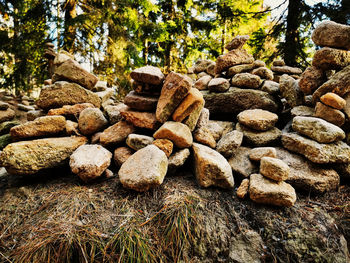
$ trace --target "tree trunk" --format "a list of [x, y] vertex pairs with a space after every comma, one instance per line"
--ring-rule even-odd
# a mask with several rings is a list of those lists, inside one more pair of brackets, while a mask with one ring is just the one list
[[64, 49], [65, 49], [69, 52], [73, 53], [74, 51], [74, 43], [76, 35], [76, 31], [74, 25], [73, 20], [76, 16], [76, 8], [77, 0], [67, 0], [65, 4], [64, 5], [65, 15], [64, 28], [65, 26], [64, 37]]

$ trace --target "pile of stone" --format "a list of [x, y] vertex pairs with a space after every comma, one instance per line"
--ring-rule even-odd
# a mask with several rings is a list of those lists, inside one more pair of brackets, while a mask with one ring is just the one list
[[298, 78], [299, 80], [301, 73], [302, 75], [302, 71], [300, 68], [288, 66], [285, 64], [284, 60], [280, 59], [277, 59], [272, 62], [272, 66], [271, 69], [274, 74], [274, 81], [279, 83], [282, 76], [285, 75], [289, 76], [297, 80]]

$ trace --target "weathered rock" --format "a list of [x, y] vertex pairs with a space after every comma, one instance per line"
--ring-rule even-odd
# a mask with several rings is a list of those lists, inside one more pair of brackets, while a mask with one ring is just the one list
[[81, 136], [81, 135], [78, 129], [78, 123], [76, 122], [72, 122], [74, 121], [67, 120], [66, 122], [65, 131], [67, 136], [75, 135], [80, 136]]
[[206, 127], [208, 125], [209, 121], [209, 116], [210, 114], [208, 109], [207, 108], [203, 108], [201, 111], [201, 112], [199, 117], [195, 128], [198, 129], [203, 128], [201, 127]]
[[145, 83], [153, 85], [159, 85], [163, 83], [164, 79], [164, 75], [159, 68], [151, 66], [146, 66], [133, 70], [130, 74], [131, 78], [138, 82]]
[[292, 117], [299, 116], [313, 116], [315, 112], [315, 111], [313, 107], [303, 106], [305, 105], [302, 105], [294, 107], [291, 109], [291, 113]]
[[339, 141], [345, 139], [345, 132], [339, 127], [319, 118], [311, 117], [298, 116], [294, 117], [292, 126], [293, 130], [312, 139], [313, 139], [320, 143], [329, 143]]
[[279, 89], [279, 83], [273, 81], [267, 80], [265, 80], [262, 85], [261, 88], [261, 90], [270, 94], [270, 95], [274, 95], [279, 94], [280, 90]]
[[245, 196], [248, 194], [249, 188], [249, 183], [250, 185], [249, 179], [243, 179], [241, 183], [237, 190], [236, 194], [238, 195], [236, 196], [242, 199], [246, 197]]
[[21, 124], [19, 123], [21, 122], [15, 121], [8, 121], [0, 123], [0, 135], [6, 134], [9, 133], [11, 128], [16, 126]]
[[254, 69], [252, 72], [252, 74], [259, 76], [262, 79], [269, 80], [273, 80], [274, 76], [273, 78], [273, 72], [269, 69], [265, 67], [261, 67]]
[[72, 105], [82, 103], [92, 103], [95, 107], [99, 108], [101, 103], [99, 97], [94, 93], [82, 87], [77, 84], [63, 81], [59, 81], [54, 83], [54, 84], [45, 88], [41, 90], [39, 98], [36, 103], [39, 108], [46, 109], [57, 108], [61, 107], [65, 105]]
[[6, 109], [8, 110], [0, 110], [0, 123], [2, 122], [9, 121], [13, 120], [15, 116], [15, 111], [10, 108]]
[[199, 90], [204, 90], [208, 89], [208, 85], [209, 83], [212, 79], [212, 77], [210, 76], [204, 76], [200, 78], [195, 82], [193, 87], [198, 89]]
[[103, 115], [102, 111], [97, 108], [85, 108], [80, 114], [78, 122], [79, 129], [82, 134], [86, 135], [90, 135], [102, 130], [108, 123], [107, 119]]
[[350, 65], [350, 52], [343, 50], [326, 47], [316, 51], [313, 58], [312, 63], [313, 66], [326, 70], [334, 69], [338, 70], [349, 65]]
[[322, 96], [321, 96], [320, 100], [326, 105], [336, 109], [341, 110], [346, 106], [346, 101], [338, 95], [334, 93], [329, 92]]
[[[0, 135], [0, 150], [1, 150], [11, 143], [12, 143], [12, 138], [10, 134], [2, 134], [4, 135]], [[0, 151], [0, 155], [1, 157], [1, 153]]]
[[92, 90], [92, 91], [97, 92], [104, 91], [108, 89], [107, 82], [108, 81], [101, 81], [99, 80], [96, 84]]
[[122, 120], [123, 118], [121, 114], [121, 111], [129, 109], [128, 108], [128, 106], [123, 103], [120, 103], [116, 105], [109, 105], [105, 107], [104, 106], [104, 111], [105, 111], [108, 117], [110, 124], [114, 124]]
[[238, 35], [228, 43], [225, 47], [226, 49], [230, 51], [235, 49], [239, 49], [243, 47], [243, 46], [249, 39], [250, 38], [249, 35]]
[[341, 24], [331, 21], [323, 21], [317, 26], [313, 32], [311, 37], [313, 41], [316, 45], [343, 49], [350, 50], [350, 26]]
[[5, 102], [0, 101], [0, 110], [3, 110], [1, 111], [6, 110], [9, 108], [9, 104]]
[[145, 111], [152, 111], [156, 110], [157, 105], [158, 101], [158, 97], [152, 96], [140, 95], [133, 91], [129, 92], [124, 99], [124, 103], [131, 108], [136, 110]]
[[198, 73], [206, 71], [207, 68], [212, 65], [216, 63], [210, 60], [200, 59], [198, 59], [195, 63], [193, 67], [193, 71], [195, 74], [199, 74]]
[[156, 130], [160, 125], [160, 124], [157, 120], [156, 115], [155, 113], [145, 112], [134, 111], [129, 109], [124, 109], [120, 112], [122, 117], [123, 116], [125, 120], [131, 123], [135, 126], [137, 127], [144, 128], [152, 130]]
[[119, 147], [115, 149], [114, 154], [114, 160], [115, 164], [119, 167], [135, 152], [133, 150], [127, 147]]
[[279, 159], [271, 157], [262, 157], [260, 161], [260, 174], [268, 178], [278, 182], [287, 180], [290, 172], [290, 168], [289, 167], [285, 162]]
[[60, 138], [49, 138], [30, 141], [25, 141], [13, 143], [6, 146], [1, 154], [0, 162], [0, 166], [4, 166], [9, 173], [14, 174], [34, 174], [44, 169], [53, 168], [66, 164], [71, 154], [80, 146], [86, 143], [87, 139], [84, 137], [62, 137]]
[[350, 118], [350, 92], [348, 95], [347, 93], [344, 97], [345, 102], [346, 100], [346, 104], [344, 108], [345, 109], [343, 109], [348, 118]]
[[107, 89], [102, 91], [96, 92], [94, 93], [97, 94], [100, 99], [102, 104], [104, 104], [110, 100], [115, 94], [115, 89], [111, 88], [107, 88]]
[[310, 139], [301, 136], [295, 133], [283, 133], [281, 139], [283, 147], [293, 152], [295, 152], [305, 156], [306, 158], [315, 163], [323, 164], [332, 163], [350, 163], [350, 147], [345, 142], [340, 141], [333, 143], [326, 144], [322, 144]]
[[[297, 189], [307, 192], [316, 193], [323, 193], [327, 191], [333, 191], [337, 189], [339, 185], [339, 176], [335, 170], [318, 165], [311, 162], [302, 156], [297, 154], [292, 153], [282, 148], [276, 148], [278, 158], [284, 161], [289, 166], [290, 170], [289, 176], [287, 182]], [[343, 164], [337, 164], [337, 168]]]
[[132, 79], [131, 78], [130, 82], [133, 89], [136, 93], [141, 94], [152, 94], [150, 95], [160, 94], [160, 92], [162, 88], [162, 84], [156, 85], [154, 85], [146, 83], [139, 82]]
[[216, 146], [216, 141], [213, 136], [209, 129], [205, 127], [202, 127], [202, 128], [195, 130], [193, 134], [194, 141], [195, 141], [208, 146], [212, 148], [215, 148]]
[[317, 117], [321, 118], [327, 121], [340, 127], [341, 126], [344, 124], [345, 120], [345, 114], [339, 110], [335, 109], [331, 107], [327, 106], [320, 102], [318, 102], [317, 104], [316, 102], [315, 112], [314, 116]]
[[299, 87], [298, 81], [297, 81], [291, 77], [285, 74], [281, 76], [280, 81], [280, 92], [282, 97], [285, 98], [290, 106], [293, 107], [303, 104], [303, 102], [304, 96]]
[[148, 136], [144, 135], [135, 134], [131, 133], [133, 134], [129, 134], [126, 140], [126, 144], [132, 149], [136, 151], [137, 151], [149, 145], [154, 141], [153, 137]]
[[258, 147], [250, 150], [249, 156], [250, 160], [256, 161], [260, 161], [263, 157], [270, 157], [275, 158], [277, 157], [277, 153], [275, 148], [273, 147]]
[[266, 67], [266, 63], [264, 61], [260, 60], [256, 60], [253, 62], [254, 68], [265, 67]]
[[230, 85], [229, 81], [227, 79], [223, 78], [212, 78], [208, 84], [208, 89], [212, 92], [225, 92], [229, 89]]
[[262, 82], [259, 76], [248, 73], [240, 73], [238, 74], [237, 74], [232, 78], [231, 83], [234, 87], [245, 88], [258, 89], [260, 86]]
[[220, 154], [214, 150], [204, 145], [194, 143], [192, 147], [194, 154], [194, 159], [195, 175], [199, 184], [203, 187], [216, 186], [223, 188], [233, 188], [234, 184], [234, 181], [231, 168], [229, 164], [225, 158]]
[[185, 125], [181, 123], [169, 121], [165, 123], [154, 133], [153, 137], [157, 139], [168, 139], [172, 141], [178, 148], [186, 148], [191, 146], [193, 142], [193, 140], [191, 132], [189, 128]]
[[215, 74], [215, 68], [216, 64], [214, 61], [213, 63], [209, 65], [206, 69], [206, 73], [213, 77], [217, 74]]
[[163, 183], [164, 178], [167, 172], [168, 160], [164, 152], [154, 145], [148, 145], [148, 146], [138, 151], [128, 158], [122, 165], [118, 173], [120, 181], [124, 187], [135, 190], [141, 192], [146, 191]]
[[170, 140], [166, 139], [157, 139], [152, 142], [152, 144], [156, 146], [165, 153], [168, 158], [169, 158], [172, 153], [173, 149], [173, 144]]
[[232, 157], [228, 159], [228, 161], [234, 174], [238, 174], [240, 176], [245, 178], [249, 177], [252, 173], [258, 172], [258, 168], [256, 164], [251, 162], [249, 158], [250, 153], [251, 149], [247, 147], [239, 147], [233, 156], [230, 156]]
[[78, 118], [80, 114], [84, 109], [88, 108], [92, 108], [96, 107], [92, 104], [90, 103], [80, 103], [82, 104], [69, 105], [65, 105], [61, 108], [51, 109], [49, 110], [47, 115], [54, 115], [73, 116], [77, 118]]
[[46, 115], [45, 111], [41, 110], [34, 110], [32, 111], [28, 111], [27, 114], [27, 121], [32, 121], [39, 117], [46, 116]]
[[64, 50], [62, 50], [58, 52], [55, 57], [54, 62], [55, 65], [58, 66], [70, 59], [74, 60], [74, 55], [73, 55], [68, 52]]
[[123, 142], [127, 137], [127, 136], [135, 131], [135, 127], [131, 124], [127, 122], [123, 121], [121, 121], [109, 127], [103, 131], [100, 137], [100, 143], [105, 146], [110, 146], [118, 144]]
[[325, 71], [314, 66], [311, 66], [306, 69], [302, 74], [299, 83], [300, 90], [306, 95], [311, 94], [321, 85], [326, 81], [326, 76]]
[[211, 76], [209, 74], [205, 72], [202, 72], [198, 74], [197, 77], [197, 78], [201, 78], [207, 76]]
[[204, 108], [204, 100], [203, 103], [198, 105], [189, 115], [188, 117], [183, 120], [183, 123], [189, 127], [190, 131], [192, 131], [194, 130], [196, 126], [203, 108]]
[[105, 170], [109, 167], [112, 157], [112, 153], [106, 149], [99, 145], [82, 145], [74, 151], [70, 158], [70, 167], [72, 172], [77, 175], [85, 182], [87, 182], [98, 177], [102, 175]]
[[210, 121], [206, 127], [211, 133], [216, 141], [218, 141], [221, 137], [229, 132], [233, 131], [235, 127], [233, 122], [225, 121], [208, 120]]
[[241, 145], [243, 140], [243, 133], [239, 131], [235, 130], [233, 131], [228, 133], [222, 136], [217, 145], [216, 150], [220, 153], [227, 158], [233, 155], [236, 151]]
[[255, 62], [253, 56], [249, 54], [246, 50], [242, 49], [235, 49], [225, 54], [219, 56], [216, 61], [215, 73], [218, 74], [228, 69], [233, 66], [241, 64], [247, 64]]
[[64, 61], [60, 66], [59, 66], [55, 69], [54, 74], [52, 77], [52, 82], [54, 83], [58, 81], [64, 81], [68, 80], [78, 84], [83, 87], [89, 90], [90, 90], [94, 87], [98, 80], [98, 78], [94, 75], [83, 69], [79, 63], [71, 59]]
[[273, 61], [273, 66], [285, 66], [286, 65], [283, 59], [277, 59]]
[[190, 150], [187, 148], [183, 149], [182, 149], [174, 153], [169, 157], [168, 166], [168, 173], [172, 174], [176, 172], [178, 168], [179, 168], [183, 166], [190, 155]]
[[272, 66], [271, 69], [274, 73], [275, 72], [283, 74], [297, 74], [297, 75], [302, 73], [302, 70], [299, 68], [287, 66]]
[[205, 91], [202, 91], [205, 101], [205, 107], [209, 110], [211, 114], [229, 114], [236, 115], [242, 111], [249, 109], [262, 109], [267, 110], [273, 112], [277, 112], [279, 107], [272, 96], [265, 92], [258, 90], [248, 89], [230, 88], [228, 92], [224, 93], [209, 93]]
[[296, 194], [294, 188], [290, 184], [283, 182], [279, 182], [273, 181], [265, 177], [260, 174], [252, 174], [250, 177], [249, 194], [250, 198], [255, 202], [264, 204], [280, 206], [284, 206], [288, 207], [293, 206], [296, 200]]
[[[33, 106], [21, 104], [22, 103], [18, 103], [17, 106], [18, 110], [24, 111], [26, 112], [35, 110], [35, 108]], [[28, 102], [27, 102], [28, 104], [30, 103]]]
[[258, 131], [254, 130], [240, 124], [241, 123], [236, 123], [236, 128], [237, 130], [242, 132], [244, 136], [244, 141], [250, 145], [261, 147], [259, 146], [264, 146], [275, 143], [279, 140], [281, 136], [281, 132], [278, 128], [274, 127], [269, 130], [265, 131]]
[[16, 140], [39, 137], [50, 136], [58, 135], [64, 132], [66, 124], [66, 119], [62, 116], [43, 116], [45, 117], [40, 117], [34, 120], [11, 128], [10, 133], [12, 138]]
[[186, 96], [182, 101], [178, 107], [176, 109], [172, 115], [172, 119], [177, 122], [181, 122], [186, 118], [192, 114], [194, 112], [200, 108], [200, 112], [201, 111], [204, 105], [204, 101], [202, 93], [198, 90], [194, 88], [191, 88]]
[[243, 111], [237, 115], [238, 122], [248, 127], [249, 128], [254, 129], [260, 131], [266, 131], [274, 127], [275, 124], [278, 120], [278, 115], [265, 110], [258, 109], [254, 109], [250, 110], [247, 110]]
[[168, 74], [165, 80], [161, 93], [157, 106], [156, 115], [157, 120], [162, 123], [166, 122], [181, 102], [186, 96], [192, 86], [192, 82], [190, 78], [186, 76], [173, 72]]
[[231, 67], [227, 70], [226, 75], [227, 77], [231, 77], [237, 74], [251, 71], [252, 70], [256, 67], [254, 63], [250, 63], [252, 64], [246, 64], [236, 65]]

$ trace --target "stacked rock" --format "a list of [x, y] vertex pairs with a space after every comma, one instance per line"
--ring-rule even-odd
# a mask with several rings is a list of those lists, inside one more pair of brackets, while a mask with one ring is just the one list
[[286, 64], [283, 59], [277, 59], [272, 62], [272, 64], [271, 69], [274, 75], [274, 81], [279, 82], [282, 76], [285, 75], [289, 76], [295, 79], [299, 79], [301, 74], [302, 74], [302, 70], [300, 68], [288, 66]]
[[11, 138], [9, 134], [9, 129], [17, 124], [16, 122], [12, 122], [12, 121], [15, 117], [15, 111], [11, 109], [9, 104], [5, 102], [0, 102], [0, 150], [4, 148], [5, 146], [11, 142]]

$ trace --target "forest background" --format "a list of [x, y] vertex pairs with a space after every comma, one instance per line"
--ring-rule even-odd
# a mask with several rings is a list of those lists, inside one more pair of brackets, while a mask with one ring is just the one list
[[[47, 42], [53, 43], [56, 50], [64, 49], [76, 55], [78, 61], [88, 66], [90, 70], [111, 86], [116, 86], [119, 92], [124, 93], [128, 90], [128, 73], [133, 69], [147, 64], [159, 67], [166, 73], [172, 70], [185, 73], [198, 58], [215, 60], [218, 55], [224, 53], [224, 46], [236, 35], [250, 34], [250, 39], [246, 47], [255, 57], [268, 63], [280, 56], [289, 66], [307, 67], [315, 47], [310, 40], [311, 32], [317, 23], [323, 20], [331, 20], [345, 24], [350, 23], [350, 0], [338, 0], [315, 1], [307, 0], [281, 0], [274, 2], [278, 5], [270, 7], [262, 0], [80, 0], [0, 0], [0, 88], [18, 93], [30, 91], [43, 85], [44, 80], [48, 78], [47, 61], [44, 56]], [[273, 15], [277, 9], [278, 15]]]

